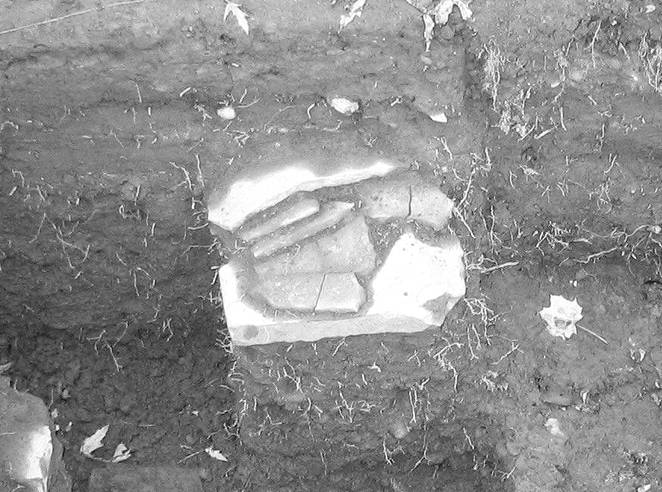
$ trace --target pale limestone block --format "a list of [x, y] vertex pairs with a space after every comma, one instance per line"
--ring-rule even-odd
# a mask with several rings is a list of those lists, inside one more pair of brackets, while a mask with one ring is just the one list
[[446, 226], [452, 214], [454, 206], [453, 202], [437, 187], [427, 183], [418, 183], [411, 186], [411, 192], [410, 213], [408, 218], [432, 227], [439, 230]]
[[374, 268], [376, 260], [376, 253], [370, 238], [368, 227], [363, 216], [358, 216], [346, 225], [331, 234], [320, 237], [317, 241], [322, 256], [323, 270], [329, 272], [355, 272], [361, 274], [367, 274]]
[[296, 274], [267, 277], [261, 279], [254, 289], [254, 292], [265, 300], [272, 308], [277, 309], [303, 311], [313, 311], [315, 307], [320, 294], [324, 277], [324, 273], [302, 273]]
[[223, 301], [223, 307], [227, 324], [231, 331], [233, 327], [251, 325], [262, 325], [270, 323], [271, 320], [262, 313], [247, 302], [244, 282], [247, 275], [246, 267], [242, 267], [241, 263], [237, 261], [232, 261], [218, 269], [218, 278], [221, 288], [221, 293]]
[[431, 326], [419, 319], [406, 316], [396, 317], [380, 315], [364, 315], [360, 316], [337, 319], [323, 319], [273, 320], [267, 325], [250, 325], [229, 327], [232, 340], [235, 345], [241, 346], [256, 345], [283, 342], [289, 343], [298, 341], [311, 342], [326, 338], [345, 337], [356, 335], [363, 335], [385, 333], [412, 333], [422, 331]]
[[395, 242], [384, 263], [373, 279], [371, 285], [373, 303], [367, 314], [379, 314], [384, 316], [416, 318], [430, 325], [440, 325], [448, 312], [465, 293], [463, 253], [458, 240], [454, 238], [447, 239], [438, 246], [431, 246], [420, 241], [410, 232], [406, 232]]
[[353, 273], [328, 273], [324, 277], [320, 294], [315, 308], [315, 312], [354, 313], [358, 312], [366, 299], [365, 291], [358, 281]]
[[361, 274], [367, 274], [374, 268], [376, 260], [376, 252], [370, 239], [368, 227], [363, 216], [358, 216], [346, 225], [331, 233], [323, 236], [313, 242], [306, 243], [297, 250], [272, 257], [265, 261], [257, 264], [255, 268], [259, 275], [279, 275], [293, 273], [316, 272], [355, 272]]
[[391, 178], [393, 179], [372, 180], [357, 184], [356, 189], [361, 201], [362, 210], [365, 215], [373, 219], [388, 220], [395, 218], [404, 218], [409, 215], [410, 187], [409, 179], [404, 179], [402, 175]]
[[238, 234], [242, 240], [249, 242], [272, 233], [278, 230], [315, 214], [319, 211], [320, 207], [319, 202], [315, 199], [311, 198], [307, 198], [298, 201], [290, 206], [280, 211], [275, 215], [249, 228], [240, 230]]
[[388, 161], [376, 160], [368, 165], [356, 167], [337, 165], [333, 173], [319, 174], [307, 160], [301, 159], [290, 164], [252, 177], [235, 181], [220, 200], [212, 201], [208, 206], [208, 217], [209, 221], [224, 229], [234, 231], [252, 215], [273, 206], [295, 193], [303, 191], [312, 191], [324, 188], [355, 183], [369, 178], [387, 175], [398, 166]]
[[336, 225], [351, 213], [354, 203], [342, 202], [330, 202], [322, 206], [320, 213], [312, 217], [307, 221], [294, 225], [293, 228], [272, 235], [256, 242], [252, 248], [253, 255], [257, 258], [268, 256], [276, 252], [281, 249], [291, 246], [324, 230]]

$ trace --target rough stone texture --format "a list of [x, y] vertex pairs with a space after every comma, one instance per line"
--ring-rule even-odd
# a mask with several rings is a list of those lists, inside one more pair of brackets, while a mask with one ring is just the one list
[[355, 275], [351, 273], [329, 273], [325, 275], [320, 294], [315, 307], [315, 312], [356, 313], [365, 301], [366, 297], [364, 289], [358, 282]]
[[89, 492], [202, 492], [203, 490], [198, 471], [175, 466], [138, 466], [122, 464], [120, 465], [110, 465], [105, 468], [99, 468], [92, 471], [89, 483]]
[[285, 309], [309, 311], [313, 311], [320, 293], [324, 277], [323, 273], [303, 273], [278, 276], [269, 276], [262, 280], [256, 287], [256, 293], [264, 297], [268, 304], [275, 309]]
[[[271, 134], [252, 141], [252, 147], [234, 160], [231, 167], [214, 170], [205, 181], [215, 184], [209, 203], [209, 218], [218, 228], [218, 235], [232, 259], [218, 270], [226, 318], [233, 342], [238, 346], [290, 341], [314, 341], [322, 338], [386, 332], [412, 332], [443, 323], [447, 313], [464, 293], [464, 272], [461, 247], [452, 232], [446, 228], [454, 207], [432, 176], [404, 170], [403, 160], [384, 152], [374, 155], [357, 130], [348, 127], [331, 132], [308, 130], [305, 138], [295, 133]], [[308, 215], [319, 202], [319, 211], [300, 219], [297, 210], [302, 191], [312, 206], [303, 207]], [[237, 248], [242, 240], [262, 236], [250, 246]]]
[[62, 448], [52, 434], [48, 410], [42, 400], [27, 393], [21, 393], [10, 387], [8, 378], [0, 377], [0, 490], [23, 490], [39, 492], [47, 490], [55, 492], [64, 492], [72, 489], [61, 460]]
[[272, 254], [279, 250], [293, 245], [299, 242], [339, 223], [344, 217], [348, 215], [354, 206], [352, 203], [340, 202], [331, 202], [323, 206], [319, 214], [312, 217], [307, 221], [298, 225], [294, 228], [261, 240], [256, 243], [252, 248], [252, 252], [256, 258], [264, 257]]
[[450, 218], [453, 208], [453, 203], [438, 187], [428, 181], [424, 181], [418, 173], [412, 172], [406, 172], [388, 179], [364, 181], [356, 186], [357, 192], [364, 208], [364, 212], [368, 217], [380, 220], [390, 220], [394, 218], [403, 218], [414, 220], [437, 229], [443, 228]]

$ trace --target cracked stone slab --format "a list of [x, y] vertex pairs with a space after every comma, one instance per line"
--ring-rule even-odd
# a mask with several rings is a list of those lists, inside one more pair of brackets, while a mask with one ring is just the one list
[[262, 296], [270, 306], [276, 309], [307, 311], [313, 312], [318, 301], [324, 278], [324, 273], [301, 273], [286, 275], [270, 276], [261, 279], [255, 288], [255, 292]]
[[364, 290], [353, 273], [328, 273], [324, 277], [320, 294], [314, 312], [351, 313], [357, 313], [367, 298]]
[[320, 204], [315, 198], [305, 198], [280, 211], [275, 215], [257, 224], [239, 231], [238, 235], [243, 240], [249, 242], [272, 233], [280, 229], [288, 226], [315, 214], [320, 211]]
[[255, 243], [252, 248], [252, 252], [256, 258], [268, 256], [280, 250], [293, 245], [324, 230], [336, 225], [350, 213], [354, 207], [354, 203], [340, 202], [331, 202], [324, 205], [318, 214], [310, 218], [310, 220], [298, 224], [292, 229], [284, 231], [262, 239]]
[[379, 220], [390, 220], [394, 218], [413, 220], [437, 229], [442, 229], [447, 223], [452, 214], [453, 203], [438, 187], [424, 180], [417, 172], [407, 172], [381, 179], [374, 179], [362, 182], [356, 185], [357, 192], [361, 200], [362, 210], [368, 217]]

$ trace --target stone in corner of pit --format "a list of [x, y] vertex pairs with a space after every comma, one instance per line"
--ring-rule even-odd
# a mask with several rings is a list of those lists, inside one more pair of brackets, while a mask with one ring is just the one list
[[274, 215], [247, 228], [243, 227], [238, 234], [243, 241], [249, 242], [272, 233], [280, 229], [288, 226], [313, 215], [319, 211], [320, 207], [319, 202], [313, 198], [303, 198], [288, 206], [280, 210]]
[[324, 277], [324, 273], [302, 273], [298, 274], [268, 276], [260, 279], [259, 283], [253, 289], [252, 294], [263, 298], [272, 308], [277, 309], [313, 312], [317, 302]]
[[315, 312], [348, 313], [357, 313], [366, 300], [365, 290], [358, 282], [354, 273], [329, 273], [325, 275], [318, 301], [315, 307]]
[[319, 214], [311, 217], [307, 220], [295, 224], [289, 229], [283, 231], [279, 231], [271, 236], [263, 238], [255, 243], [252, 248], [253, 255], [257, 258], [267, 257], [281, 249], [289, 247], [322, 231], [338, 224], [352, 211], [354, 204], [347, 202], [330, 202], [323, 205]]
[[453, 203], [438, 187], [426, 180], [418, 173], [414, 171], [408, 171], [382, 178], [369, 180], [356, 185], [356, 189], [361, 201], [363, 213], [368, 217], [379, 220], [389, 220], [395, 218], [404, 218], [411, 219], [439, 230], [446, 225], [452, 213]]
[[22, 490], [35, 491], [50, 490], [56, 492], [70, 491], [71, 487], [61, 462], [61, 447], [52, 435], [48, 410], [42, 400], [30, 394], [19, 392], [9, 387], [5, 378], [0, 378], [0, 466], [0, 490]]
[[315, 241], [306, 243], [294, 251], [275, 256], [255, 265], [256, 272], [261, 276], [270, 275], [283, 275], [295, 273], [316, 272], [354, 272], [360, 274], [367, 274], [373, 270], [376, 260], [376, 254], [372, 243], [370, 239], [368, 227], [363, 216], [358, 216], [345, 225], [327, 235], [323, 235]]
[[412, 317], [431, 325], [440, 325], [444, 320], [447, 313], [465, 293], [463, 252], [458, 240], [454, 236], [450, 236], [436, 245], [429, 245], [416, 238], [412, 232], [406, 232], [395, 242], [384, 263], [373, 279], [371, 286], [373, 295], [373, 303], [367, 314], [379, 314], [392, 317]]
[[203, 492], [201, 480], [197, 470], [174, 466], [141, 466], [122, 464], [116, 464], [102, 468], [98, 468], [92, 471], [89, 482], [89, 492]]

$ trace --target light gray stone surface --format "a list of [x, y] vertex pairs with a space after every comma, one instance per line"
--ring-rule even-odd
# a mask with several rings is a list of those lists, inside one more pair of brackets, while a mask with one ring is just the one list
[[327, 273], [324, 277], [320, 294], [315, 307], [315, 312], [350, 313], [357, 313], [366, 299], [365, 292], [353, 273]]
[[294, 274], [271, 276], [261, 279], [255, 288], [255, 293], [263, 297], [270, 306], [277, 309], [313, 311], [317, 302], [324, 277], [324, 273], [298, 273]]
[[295, 225], [293, 229], [287, 230], [273, 234], [256, 242], [252, 248], [252, 252], [256, 258], [265, 257], [305, 239], [337, 224], [350, 213], [354, 206], [354, 203], [340, 202], [331, 202], [322, 206], [320, 213], [312, 217], [307, 221]]

